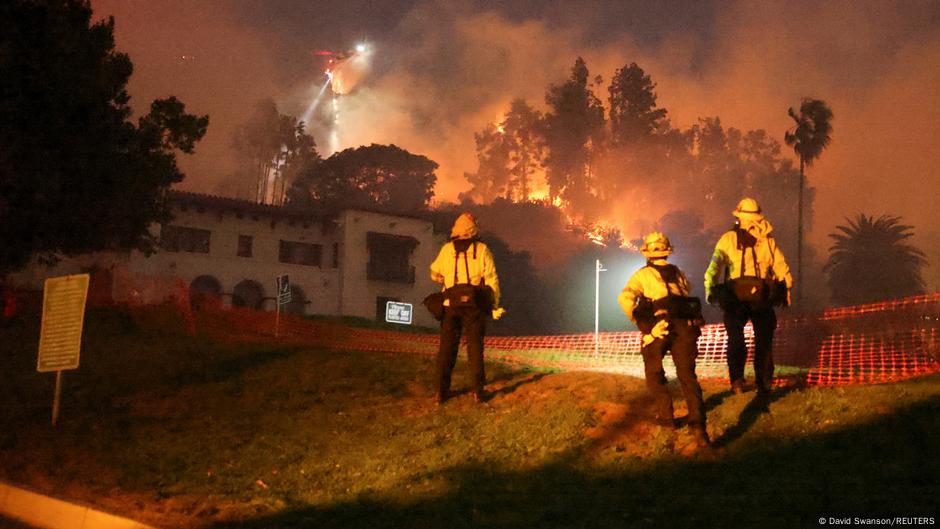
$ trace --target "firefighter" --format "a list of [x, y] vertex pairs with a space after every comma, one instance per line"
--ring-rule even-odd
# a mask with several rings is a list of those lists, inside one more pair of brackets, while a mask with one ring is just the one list
[[695, 373], [695, 360], [697, 356], [697, 342], [702, 322], [700, 300], [689, 297], [689, 282], [683, 273], [674, 265], [667, 263], [667, 257], [674, 251], [668, 238], [660, 232], [652, 232], [644, 238], [641, 251], [648, 263], [633, 274], [618, 297], [618, 302], [625, 313], [643, 333], [641, 352], [644, 361], [646, 385], [653, 398], [654, 411], [657, 424], [669, 428], [675, 428], [672, 399], [667, 391], [663, 359], [668, 350], [672, 355], [680, 385], [688, 408], [688, 422], [696, 445], [703, 447], [709, 444], [706, 428], [706, 417], [701, 389]]
[[758, 202], [751, 198], [743, 198], [732, 213], [737, 219], [735, 226], [719, 239], [704, 277], [706, 300], [711, 304], [718, 303], [723, 311], [723, 320], [727, 335], [727, 359], [731, 389], [736, 395], [745, 391], [744, 371], [747, 355], [743, 328], [750, 319], [753, 325], [755, 340], [754, 363], [756, 388], [760, 396], [769, 395], [773, 384], [774, 364], [772, 354], [772, 343], [777, 321], [773, 306], [778, 305], [789, 305], [793, 281], [788, 265], [772, 233], [773, 227], [763, 215]]
[[441, 334], [436, 366], [438, 388], [437, 403], [441, 404], [450, 397], [451, 374], [455, 365], [461, 336], [466, 338], [468, 359], [472, 380], [472, 394], [477, 402], [485, 401], [485, 376], [483, 360], [483, 344], [487, 317], [500, 318], [505, 311], [500, 306], [500, 288], [493, 256], [486, 244], [478, 239], [479, 231], [475, 218], [469, 213], [463, 213], [456, 219], [451, 232], [450, 241], [443, 246], [434, 262], [430, 265], [431, 279], [443, 285], [445, 295], [443, 316], [441, 322]]

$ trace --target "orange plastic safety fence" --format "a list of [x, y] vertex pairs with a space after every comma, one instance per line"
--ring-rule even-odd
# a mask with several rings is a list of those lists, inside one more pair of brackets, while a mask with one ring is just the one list
[[[799, 376], [812, 385], [835, 385], [888, 382], [940, 371], [940, 292], [893, 301], [827, 310], [818, 314], [780, 319], [774, 341], [774, 356], [778, 374]], [[578, 369], [643, 375], [643, 362], [640, 354], [641, 336], [639, 332], [603, 332], [596, 336], [592, 333], [546, 336], [495, 336], [486, 338], [486, 353], [488, 358], [540, 368]], [[397, 353], [434, 354], [438, 346], [438, 335], [361, 328], [320, 320], [313, 320], [281, 314], [277, 331], [278, 339], [285, 342], [343, 350], [361, 350]], [[197, 324], [200, 331], [219, 337], [242, 340], [270, 340], [275, 331], [275, 314], [270, 312], [233, 309], [199, 316]], [[722, 324], [704, 325], [698, 344], [697, 372], [701, 378], [727, 378], [726, 335]], [[753, 352], [753, 330], [750, 324], [744, 330], [750, 357]], [[667, 355], [667, 373], [672, 368]]]

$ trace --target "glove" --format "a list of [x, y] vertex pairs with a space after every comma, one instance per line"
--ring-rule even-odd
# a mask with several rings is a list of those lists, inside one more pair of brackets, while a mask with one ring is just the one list
[[491, 311], [491, 315], [494, 320], [498, 320], [504, 315], [506, 311], [504, 308], [500, 307], [495, 309]]
[[661, 339], [669, 335], [668, 326], [668, 321], [664, 320], [659, 320], [653, 327], [649, 333], [642, 336], [641, 342], [644, 347], [648, 345], [657, 339]]
[[654, 326], [650, 333], [653, 338], [658, 339], [666, 337], [669, 333], [668, 328], [669, 324], [667, 320], [659, 320]]

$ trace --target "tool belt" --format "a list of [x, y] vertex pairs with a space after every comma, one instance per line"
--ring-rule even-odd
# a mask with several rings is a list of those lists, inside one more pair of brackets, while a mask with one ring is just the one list
[[637, 298], [636, 307], [633, 314], [639, 330], [647, 335], [660, 319], [689, 320], [694, 325], [701, 325], [705, 322], [702, 313], [702, 304], [700, 298], [674, 295], [670, 295], [654, 301], [642, 296]]
[[494, 301], [494, 293], [491, 287], [487, 285], [457, 284], [445, 290], [444, 294], [449, 303], [449, 307], [475, 307], [483, 311], [489, 311], [493, 309]]
[[[468, 246], [472, 244], [474, 259], [476, 259], [476, 242], [471, 240], [468, 244], [455, 244], [454, 285], [442, 292], [448, 301], [448, 306], [455, 308], [475, 307], [486, 313], [494, 309], [495, 301], [495, 294], [492, 288], [484, 283], [474, 285], [470, 283], [470, 273], [467, 254]], [[460, 254], [463, 254], [464, 266], [468, 283], [458, 283], [458, 264]]]

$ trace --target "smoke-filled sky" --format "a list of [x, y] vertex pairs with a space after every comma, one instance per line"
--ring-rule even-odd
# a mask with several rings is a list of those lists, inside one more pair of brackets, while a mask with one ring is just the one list
[[311, 53], [323, 49], [343, 51], [364, 40], [373, 46], [373, 70], [341, 104], [340, 148], [372, 143], [392, 143], [440, 162], [437, 198], [450, 201], [468, 187], [462, 173], [475, 170], [473, 132], [500, 118], [514, 97], [523, 97], [542, 110], [547, 85], [565, 81], [576, 57], [583, 55], [591, 72], [605, 78], [596, 93], [606, 103], [606, 88], [615, 69], [635, 61], [656, 81], [660, 107], [667, 107], [672, 124], [686, 129], [700, 117], [719, 116], [726, 127], [765, 129], [780, 141], [791, 122], [785, 111], [806, 96], [826, 100], [835, 114], [832, 145], [808, 172], [810, 184], [817, 187], [816, 223], [808, 239], [824, 254], [834, 226], [855, 213], [900, 215], [916, 228], [914, 243], [926, 251], [933, 266], [927, 272], [928, 288], [940, 289], [940, 216], [935, 202], [940, 190], [940, 3], [933, 1], [672, 1], [531, 0], [495, 3], [434, 0], [271, 0], [92, 0], [97, 17], [115, 16], [118, 48], [130, 54], [136, 69], [129, 85], [135, 109], [142, 112], [153, 98], [177, 94], [192, 112], [210, 114], [211, 126], [196, 155], [183, 160], [187, 189], [220, 193], [219, 185], [232, 170], [230, 140], [233, 128], [245, 120], [258, 99], [272, 97], [284, 113], [300, 116], [323, 82], [322, 62]]

